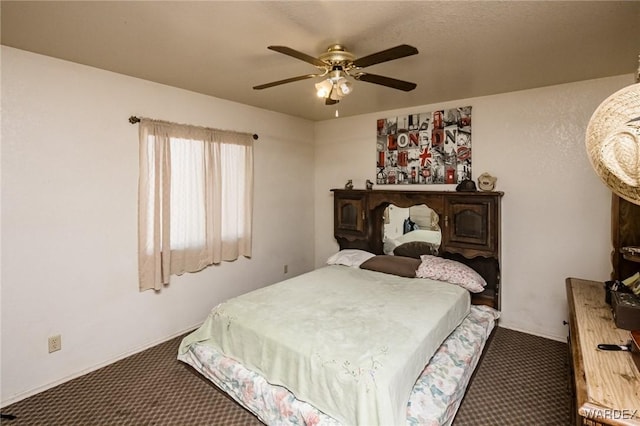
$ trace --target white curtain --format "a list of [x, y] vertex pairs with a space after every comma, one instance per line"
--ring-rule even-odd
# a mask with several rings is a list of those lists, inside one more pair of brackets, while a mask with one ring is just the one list
[[168, 284], [171, 275], [198, 271], [209, 265], [234, 260], [240, 256], [251, 257], [253, 192], [253, 140], [249, 134], [184, 125], [142, 118], [139, 124], [140, 162], [139, 195], [139, 282], [141, 291], [149, 289], [160, 290], [164, 284]]

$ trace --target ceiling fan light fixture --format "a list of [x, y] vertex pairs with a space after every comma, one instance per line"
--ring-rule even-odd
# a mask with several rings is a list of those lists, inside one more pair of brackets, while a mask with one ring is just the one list
[[341, 77], [336, 83], [337, 91], [341, 96], [345, 96], [351, 93], [353, 89], [353, 85], [350, 81], [343, 77]]
[[321, 98], [325, 98], [329, 97], [330, 93], [331, 93], [333, 88], [333, 84], [331, 80], [327, 79], [315, 84], [316, 92], [317, 96]]
[[335, 70], [330, 73], [328, 78], [316, 84], [315, 85], [317, 96], [325, 99], [331, 99], [337, 101], [341, 100], [345, 96], [352, 92], [353, 88], [353, 84], [345, 77], [346, 74], [340, 70]]
[[343, 96], [340, 94], [338, 89], [336, 85], [334, 83], [333, 87], [333, 91], [332, 89], [329, 95], [329, 98], [336, 101], [340, 101], [341, 100]]

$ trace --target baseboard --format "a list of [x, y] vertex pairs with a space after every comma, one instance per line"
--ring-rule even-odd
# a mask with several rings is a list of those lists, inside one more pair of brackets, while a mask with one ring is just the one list
[[74, 379], [85, 375], [143, 351], [158, 345], [194, 330], [202, 324], [201, 323], [188, 327], [169, 336], [144, 345], [88, 368], [49, 383], [21, 393], [0, 402], [0, 409], [45, 391]]
[[521, 329], [517, 327], [514, 327], [510, 325], [506, 326], [502, 323], [498, 325], [503, 328], [524, 333], [552, 340], [557, 341], [564, 343], [567, 343], [567, 336], [561, 336], [551, 335], [539, 332], [529, 330]]

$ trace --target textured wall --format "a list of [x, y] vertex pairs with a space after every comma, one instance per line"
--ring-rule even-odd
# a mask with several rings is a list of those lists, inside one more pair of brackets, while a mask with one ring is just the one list
[[[214, 305], [228, 298], [313, 268], [313, 196], [309, 170], [313, 168], [312, 122], [10, 48], [2, 48], [2, 405], [167, 339], [199, 324]], [[261, 136], [255, 147], [254, 257], [214, 266], [197, 273], [174, 277], [171, 284], [159, 293], [137, 291], [137, 221], [138, 127], [126, 121], [132, 114], [185, 123], [257, 133]], [[62, 351], [47, 354], [47, 337], [62, 334]], [[283, 264], [290, 266], [288, 275], [283, 274]]]
[[[584, 135], [589, 118], [601, 101], [620, 88], [633, 82], [633, 77], [628, 75], [444, 103], [316, 123], [316, 266], [321, 264], [338, 248], [332, 235], [333, 225], [331, 188], [342, 188], [347, 179], [352, 179], [356, 188], [364, 188], [366, 178], [375, 181], [375, 165], [376, 119], [402, 114], [427, 112], [442, 108], [472, 105], [472, 151], [473, 159], [472, 172], [474, 180], [485, 171], [499, 178], [495, 189], [505, 192], [502, 205], [502, 326], [562, 340], [566, 337], [566, 329], [562, 322], [566, 317], [565, 278], [571, 276], [600, 280], [608, 279], [610, 271], [610, 192], [600, 181], [591, 169], [584, 146]], [[454, 185], [411, 185], [411, 189], [454, 190]]]

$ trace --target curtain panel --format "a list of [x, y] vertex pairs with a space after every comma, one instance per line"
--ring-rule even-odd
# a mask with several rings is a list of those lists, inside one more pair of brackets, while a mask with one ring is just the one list
[[159, 290], [170, 281], [170, 275], [180, 275], [186, 272], [196, 272], [210, 265], [235, 260], [240, 256], [251, 257], [253, 194], [253, 140], [249, 134], [172, 123], [142, 118], [139, 124], [139, 245], [139, 291], [151, 289]]

